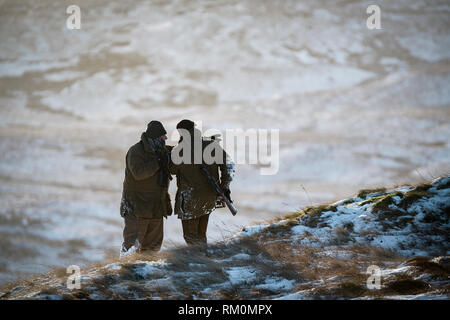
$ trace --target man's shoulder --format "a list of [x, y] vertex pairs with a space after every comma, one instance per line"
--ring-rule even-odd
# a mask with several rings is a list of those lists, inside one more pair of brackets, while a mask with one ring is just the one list
[[141, 142], [142, 141], [140, 141], [136, 143], [130, 147], [127, 153], [129, 154], [132, 153], [142, 153], [144, 150], [143, 146]]

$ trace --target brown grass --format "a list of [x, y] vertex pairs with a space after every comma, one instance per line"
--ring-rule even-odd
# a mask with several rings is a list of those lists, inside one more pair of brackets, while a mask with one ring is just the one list
[[[136, 255], [120, 259], [121, 270], [101, 269], [105, 264], [98, 264], [82, 270], [82, 274], [86, 274], [91, 270], [96, 270], [97, 276], [83, 285], [83, 289], [70, 291], [64, 290], [67, 277], [66, 270], [62, 268], [55, 269], [50, 273], [1, 288], [5, 293], [1, 298], [12, 298], [27, 292], [39, 292], [41, 296], [61, 294], [64, 299], [89, 299], [101, 297], [109, 299], [151, 299], [156, 297], [166, 299], [192, 299], [197, 298], [212, 299], [265, 299], [281, 294], [268, 289], [257, 289], [256, 285], [264, 283], [265, 279], [276, 277], [293, 280], [294, 290], [309, 290], [311, 296], [318, 299], [353, 298], [364, 296], [382, 298], [388, 295], [405, 294], [414, 294], [439, 290], [448, 292], [449, 284], [434, 287], [417, 277], [426, 273], [443, 283], [449, 278], [450, 268], [450, 258], [434, 260], [428, 257], [416, 257], [405, 262], [413, 267], [404, 274], [396, 274], [382, 280], [382, 290], [369, 290], [365, 287], [368, 276], [366, 272], [368, 266], [376, 265], [382, 268], [391, 268], [406, 260], [391, 250], [365, 245], [348, 245], [354, 228], [352, 222], [332, 230], [335, 239], [328, 247], [317, 248], [300, 245], [298, 240], [290, 236], [290, 228], [301, 223], [311, 227], [323, 227], [326, 222], [322, 217], [324, 212], [338, 210], [333, 204], [314, 207], [309, 207], [299, 212], [283, 217], [288, 221], [268, 227], [267, 231], [237, 240], [217, 242], [209, 246], [208, 250], [201, 246], [193, 247], [183, 246], [151, 255]], [[390, 228], [392, 223], [403, 224], [411, 221], [399, 219], [402, 215], [401, 210], [389, 208], [394, 196], [400, 196], [399, 208], [406, 207], [421, 198], [426, 198], [429, 185], [421, 185], [404, 194], [394, 192], [386, 194], [384, 189], [362, 190], [358, 196], [373, 204], [373, 212], [377, 213], [381, 223]], [[231, 283], [226, 270], [232, 267], [249, 267], [255, 270], [256, 274], [252, 281], [236, 284]], [[141, 275], [136, 271], [145, 264], [137, 261], [153, 261], [163, 259], [169, 264], [155, 274]], [[367, 195], [376, 192], [384, 194], [367, 200]], [[232, 259], [236, 254], [247, 254], [246, 259]], [[447, 231], [430, 229], [431, 235]], [[118, 262], [119, 258], [113, 258], [108, 263]], [[21, 284], [24, 288], [14, 291]], [[305, 234], [306, 237], [313, 238], [312, 234]], [[165, 277], [170, 277], [170, 281], [165, 282]], [[366, 236], [371, 237], [370, 231]]]
[[428, 291], [432, 288], [430, 285], [421, 280], [416, 280], [411, 278], [403, 275], [398, 277], [393, 281], [390, 281], [386, 286], [386, 287], [383, 291], [384, 295], [392, 294], [413, 295], [423, 293]]

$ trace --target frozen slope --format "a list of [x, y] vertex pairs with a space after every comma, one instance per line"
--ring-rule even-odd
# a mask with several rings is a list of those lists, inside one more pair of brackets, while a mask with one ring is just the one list
[[[206, 255], [202, 249], [181, 247], [167, 250], [153, 257], [136, 256], [113, 262], [83, 269], [81, 273], [81, 289], [67, 290], [66, 283], [67, 275], [61, 270], [20, 283], [11, 284], [2, 289], [4, 299], [30, 298], [35, 299], [308, 299], [370, 299], [374, 298], [393, 299], [450, 299], [449, 285], [450, 259], [450, 176], [414, 187], [404, 186], [390, 190], [363, 190], [357, 196], [328, 205], [307, 208], [301, 212], [290, 215], [279, 221], [247, 227], [232, 238], [209, 245]], [[373, 289], [368, 288], [368, 266], [377, 268], [380, 279], [379, 286]]]

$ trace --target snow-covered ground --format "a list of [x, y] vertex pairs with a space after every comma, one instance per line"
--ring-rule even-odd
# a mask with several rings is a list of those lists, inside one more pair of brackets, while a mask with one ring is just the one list
[[[160, 119], [171, 134], [179, 120], [187, 118], [202, 122], [205, 129], [280, 129], [280, 161], [278, 174], [261, 177], [259, 165], [238, 165], [231, 191], [240, 213], [233, 218], [224, 208], [211, 215], [208, 237], [212, 241], [223, 240], [253, 222], [275, 218], [308, 206], [338, 200], [362, 188], [413, 183], [450, 173], [450, 95], [449, 4], [447, 0], [407, 0], [383, 1], [381, 5], [381, 30], [368, 30], [366, 25], [368, 1], [262, 0], [187, 1], [183, 0], [159, 1], [131, 0], [111, 1], [95, 0], [81, 2], [81, 30], [66, 29], [66, 2], [50, 0], [0, 0], [0, 284], [32, 273], [48, 271], [55, 266], [84, 265], [118, 255], [123, 225], [119, 211], [126, 148], [136, 143], [149, 120]], [[182, 244], [181, 224], [174, 216], [165, 221], [165, 249]], [[376, 240], [394, 244], [398, 240], [379, 236]], [[354, 205], [345, 209], [345, 215], [351, 218]], [[175, 183], [169, 191], [174, 195]]]
[[[169, 249], [151, 257], [139, 256], [128, 256], [111, 263], [84, 268], [80, 275], [80, 288], [68, 289], [67, 284], [68, 274], [61, 270], [3, 287], [0, 298], [8, 299], [251, 299], [450, 299], [450, 176], [414, 187], [404, 186], [389, 190], [362, 190], [357, 196], [328, 205], [309, 208], [275, 222], [247, 227], [229, 239], [209, 245], [208, 249], [182, 247]], [[374, 275], [378, 277], [378, 282], [372, 282]]]
[[[291, 228], [292, 237], [299, 239], [299, 244], [320, 247], [333, 242], [342, 243], [349, 245], [363, 244], [395, 251], [403, 256], [423, 256], [439, 254], [450, 254], [450, 240], [449, 236], [450, 226], [450, 178], [435, 180], [431, 187], [423, 192], [411, 187], [402, 187], [389, 191], [379, 191], [362, 195], [332, 204], [323, 208], [305, 209], [305, 214], [300, 217], [299, 224]], [[265, 228], [255, 227], [260, 233], [273, 225], [269, 225]], [[277, 224], [293, 223], [289, 220], [282, 220]], [[252, 234], [252, 230], [248, 228], [243, 234]]]

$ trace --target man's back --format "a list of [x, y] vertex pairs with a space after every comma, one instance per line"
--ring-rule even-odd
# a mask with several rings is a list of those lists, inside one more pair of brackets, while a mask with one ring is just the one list
[[[172, 208], [170, 201], [170, 197], [168, 193], [168, 181], [165, 183], [161, 183], [161, 169], [157, 153], [149, 146], [145, 132], [141, 137], [141, 141], [132, 146], [127, 153], [126, 160], [125, 177], [123, 187], [123, 197], [128, 203], [128, 207], [133, 208], [133, 215], [146, 218], [159, 218], [171, 214]], [[171, 148], [164, 147], [168, 152]]]

